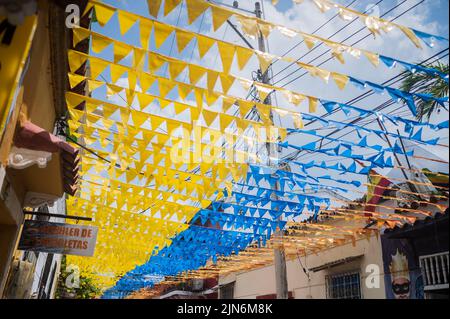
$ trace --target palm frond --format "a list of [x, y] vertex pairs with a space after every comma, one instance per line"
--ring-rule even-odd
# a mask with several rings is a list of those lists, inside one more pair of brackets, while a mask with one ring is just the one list
[[[408, 74], [401, 84], [400, 89], [407, 92], [415, 92], [429, 94], [436, 98], [448, 97], [449, 93], [449, 86], [442, 78], [428, 74], [418, 73], [413, 73], [408, 70]], [[436, 101], [425, 101], [421, 99], [416, 101], [417, 111], [417, 118], [421, 121], [425, 118], [429, 120], [431, 116], [440, 106]], [[449, 72], [449, 65], [438, 62], [438, 63], [425, 65], [428, 67], [435, 69], [443, 73], [448, 74]]]

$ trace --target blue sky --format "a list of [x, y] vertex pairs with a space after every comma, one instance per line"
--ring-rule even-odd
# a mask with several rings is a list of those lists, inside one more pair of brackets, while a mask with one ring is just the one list
[[[417, 49], [400, 31], [393, 31], [389, 34], [374, 38], [370, 36], [358, 42], [370, 32], [358, 21], [338, 32], [347, 23], [337, 18], [320, 30], [316, 34], [326, 38], [337, 32], [331, 39], [353, 45], [356, 41], [355, 47], [377, 52], [413, 63], [421, 61], [446, 48], [448, 44], [440, 44], [433, 48], [426, 47], [422, 50]], [[446, 37], [448, 30], [448, 1], [426, 0], [385, 0], [371, 12], [375, 15], [381, 15], [387, 20], [404, 13], [396, 22], [422, 31]], [[323, 68], [377, 83], [381, 83], [401, 72], [401, 68], [389, 69], [383, 66], [376, 68], [363, 58], [359, 60], [346, 56], [346, 64], [341, 64], [335, 60], [327, 61], [330, 55], [324, 46], [310, 52], [303, 43], [287, 55], [293, 58], [303, 57], [302, 62], [319, 65]], [[294, 91], [330, 100], [344, 103], [365, 92], [350, 85], [343, 91], [339, 90], [334, 83], [325, 83], [321, 80], [307, 75], [294, 80], [301, 73], [295, 65], [284, 69], [288, 64], [281, 62], [273, 66], [274, 76], [273, 80], [277, 86], [283, 86]], [[322, 13], [308, 0], [300, 5], [294, 4], [289, 0], [281, 0], [275, 8], [269, 0], [264, 0], [265, 18], [275, 23], [287, 26], [291, 28], [311, 33], [333, 16], [335, 11]], [[216, 32], [212, 31], [210, 13], [188, 26], [185, 5], [183, 4], [166, 17], [158, 17], [161, 21], [243, 46], [242, 40], [225, 24]], [[214, 48], [201, 60], [193, 42], [182, 53], [178, 52], [171, 36], [158, 51], [152, 41], [149, 49], [193, 63], [221, 71], [221, 65], [217, 50]], [[139, 29], [137, 24], [124, 36], [120, 34], [115, 16], [104, 29], [94, 25], [95, 30], [119, 40], [135, 45], [139, 43]], [[274, 31], [268, 40], [270, 52], [276, 55], [282, 55], [300, 41], [296, 38], [290, 40]], [[109, 0], [104, 2], [144, 16], [149, 16], [146, 1], [140, 0]], [[381, 95], [376, 94], [353, 104], [359, 107], [370, 110], [382, 103], [390, 100], [387, 94]], [[381, 112], [413, 119], [406, 106], [395, 104], [386, 108]], [[341, 162], [348, 166], [351, 161], [340, 158], [332, 159], [316, 153], [302, 155], [301, 160], [306, 162], [312, 160], [326, 160], [332, 163]], [[235, 64], [231, 73], [250, 79], [253, 71], [258, 68], [257, 59], [253, 59], [244, 71], [239, 71]], [[358, 134], [347, 129], [332, 137], [358, 142]], [[298, 145], [303, 145], [313, 140], [310, 136], [301, 135], [289, 137], [289, 142]], [[350, 8], [361, 11], [373, 6], [375, 1], [356, 1]], [[430, 150], [436, 157], [448, 159], [448, 149], [440, 147]], [[273, 103], [283, 108], [293, 109], [278, 93]], [[345, 122], [353, 118], [339, 112], [328, 119]], [[292, 123], [280, 117], [275, 116], [275, 125], [292, 128]], [[379, 129], [373, 118], [364, 120], [360, 124], [373, 129]], [[229, 93], [235, 96], [246, 96], [246, 92], [235, 85]], [[369, 143], [386, 146], [386, 143], [375, 136], [369, 138]], [[253, 9], [255, 1], [241, 1], [241, 6], [246, 9]], [[440, 131], [441, 142], [448, 145], [448, 131]], [[434, 122], [442, 121], [442, 116], [448, 117], [448, 113], [444, 111], [430, 120]], [[175, 116], [170, 110], [159, 111], [156, 106], [153, 111], [159, 112], [168, 117]], [[334, 130], [324, 129], [315, 125], [310, 128], [320, 129], [323, 135]], [[112, 50], [108, 49], [99, 56], [111, 58]], [[437, 136], [435, 132], [426, 131], [424, 135], [431, 139]], [[353, 1], [341, 0], [337, 2], [345, 6]], [[307, 107], [303, 104], [298, 112], [307, 112]], [[233, 0], [222, 0], [226, 4], [232, 4]], [[324, 110], [320, 109], [318, 115], [325, 114]], [[417, 163], [427, 166], [435, 163]], [[348, 41], [346, 38], [356, 32]], [[255, 40], [248, 40], [256, 46]], [[317, 171], [317, 174], [329, 173]], [[177, 95], [171, 97], [176, 100]], [[389, 131], [395, 127], [388, 127]], [[116, 103], [121, 103], [119, 98]], [[282, 155], [288, 155], [291, 151]]]
[[[330, 39], [413, 63], [424, 60], [445, 49], [448, 51], [448, 43], [440, 44], [433, 48], [426, 47], [422, 50], [417, 49], [401, 32], [397, 31], [374, 38], [359, 20], [344, 28], [347, 23], [337, 17], [315, 34], [325, 38], [335, 35]], [[425, 32], [448, 37], [448, 12], [449, 2], [445, 0], [389, 0], [363, 1], [357, 0], [350, 8], [361, 11], [380, 1], [380, 5], [371, 13], [389, 19], [402, 15], [396, 22]], [[304, 44], [300, 44], [288, 54], [288, 56], [325, 69], [342, 73], [381, 84], [404, 70], [398, 67], [390, 69], [382, 65], [375, 67], [363, 58], [358, 60], [347, 55], [345, 65], [333, 59], [329, 60], [330, 54], [324, 45], [310, 52]], [[348, 85], [345, 90], [339, 90], [333, 82], [325, 83], [321, 80], [308, 75], [297, 77], [304, 73], [296, 67], [280, 61], [273, 66], [273, 82], [290, 90], [334, 101], [345, 103], [367, 91]], [[299, 30], [311, 33], [334, 16], [335, 10], [323, 14], [308, 0], [300, 5], [294, 4], [289, 0], [281, 0], [275, 8], [269, 0], [264, 0], [265, 16], [267, 20]], [[183, 4], [166, 17], [159, 16], [160, 21], [240, 45], [246, 46], [233, 30], [225, 24], [216, 33], [211, 30], [211, 17], [209, 13], [188, 26], [185, 5]], [[149, 50], [172, 56], [185, 61], [221, 71], [221, 64], [217, 49], [213, 48], [202, 60], [198, 55], [195, 42], [191, 42], [182, 53], [178, 51], [172, 35], [167, 40], [160, 49], [156, 50], [152, 37]], [[435, 132], [424, 130], [424, 138], [429, 139], [439, 136], [446, 147], [436, 146], [423, 148], [416, 144], [409, 145], [418, 155], [448, 160], [448, 129]], [[116, 15], [104, 28], [94, 25], [93, 30], [129, 44], [139, 46], [139, 27], [137, 23], [124, 37], [120, 33]], [[269, 50], [272, 54], [281, 55], [298, 44], [300, 39], [287, 39], [275, 30], [268, 40]], [[106, 0], [105, 3], [148, 17], [147, 0]], [[319, 153], [308, 154], [303, 152], [296, 161], [307, 163], [313, 160], [318, 162], [325, 161], [330, 165], [341, 162], [347, 167], [354, 161], [338, 157], [329, 157]], [[390, 100], [388, 94], [372, 94], [368, 97], [351, 103], [369, 111]], [[366, 182], [366, 176], [350, 174], [342, 175], [334, 171], [315, 169], [308, 172], [316, 177], [328, 174], [333, 178]], [[360, 198], [366, 191], [366, 187], [357, 187], [322, 181], [323, 185], [336, 186], [347, 188], [348, 192], [340, 194], [349, 199]], [[384, 108], [382, 113], [413, 119], [411, 112], [403, 104], [395, 103]], [[281, 94], [275, 94], [273, 101], [274, 105], [301, 113], [308, 113], [308, 107], [304, 103], [295, 108], [287, 102]], [[252, 72], [259, 68], [257, 59], [253, 57], [245, 70], [239, 72], [235, 61], [231, 73], [248, 79], [252, 79]], [[346, 128], [333, 135], [334, 138], [357, 143], [361, 139], [354, 130]], [[448, 165], [439, 165], [433, 162], [412, 160], [413, 165], [422, 168], [430, 168], [434, 171], [448, 172]], [[162, 110], [156, 101], [146, 111], [170, 118], [177, 117], [171, 107]], [[304, 145], [316, 139], [304, 134], [289, 136], [288, 141], [295, 145]], [[341, 112], [327, 118], [339, 122], [348, 122], [357, 116], [354, 114], [347, 115]], [[323, 127], [315, 124], [307, 127], [324, 135], [334, 131], [337, 126]], [[379, 130], [378, 126], [373, 116], [358, 122], [361, 126]], [[275, 115], [275, 125], [283, 127], [292, 127], [292, 120]], [[435, 114], [431, 119], [431, 123], [439, 123], [448, 118], [448, 112], [442, 109], [439, 114]], [[248, 94], [241, 86], [235, 85], [230, 91], [229, 95], [244, 97]], [[368, 136], [368, 143], [388, 147], [387, 143], [376, 136]], [[381, 170], [382, 174], [402, 178], [400, 170]], [[112, 47], [108, 48], [98, 55], [111, 61], [113, 54]], [[254, 7], [254, 0], [241, 0], [241, 5], [249, 10]], [[120, 105], [125, 105], [123, 96], [116, 96], [111, 101]], [[105, 91], [97, 90], [94, 97], [105, 98]], [[386, 123], [389, 132], [396, 132], [396, 127], [392, 124]], [[339, 4], [346, 5], [353, 0], [338, 0]], [[128, 85], [125, 77], [119, 80], [121, 86]], [[169, 97], [174, 100], [180, 99], [173, 91]], [[320, 107], [317, 116], [324, 116], [325, 110]], [[158, 94], [158, 89], [152, 86], [150, 93]], [[122, 63], [129, 66], [131, 59], [127, 58]], [[359, 151], [363, 155], [371, 154], [369, 150]], [[400, 157], [402, 166], [406, 166], [405, 158]], [[232, 4], [233, 0], [221, 0], [227, 4]], [[289, 155], [292, 151], [283, 151], [283, 156]], [[317, 196], [329, 197], [331, 194], [318, 194]], [[182, 81], [186, 74], [181, 74], [178, 80]], [[103, 77], [110, 79], [107, 70]], [[256, 48], [256, 40], [249, 40]], [[198, 86], [205, 86], [204, 79]], [[187, 120], [180, 115], [178, 120]], [[195, 101], [191, 95], [189, 103]], [[442, 61], [447, 63], [448, 55]], [[158, 73], [164, 75], [164, 69]], [[218, 126], [217, 120], [212, 126]]]

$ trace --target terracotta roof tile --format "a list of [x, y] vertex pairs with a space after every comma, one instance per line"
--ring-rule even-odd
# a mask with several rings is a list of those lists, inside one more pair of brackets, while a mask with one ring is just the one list
[[65, 192], [73, 196], [77, 192], [79, 175], [78, 174], [80, 166], [79, 149], [75, 148], [65, 141], [36, 125], [29, 121], [27, 121], [20, 128], [15, 137], [14, 143], [16, 147], [39, 151], [43, 151], [51, 153], [59, 153], [61, 160], [62, 174], [64, 189]]

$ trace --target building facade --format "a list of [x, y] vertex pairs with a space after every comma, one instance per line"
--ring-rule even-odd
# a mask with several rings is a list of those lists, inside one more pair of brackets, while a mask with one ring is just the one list
[[[0, 248], [0, 296], [6, 297], [10, 296], [47, 297], [52, 295], [54, 278], [58, 271], [58, 257], [41, 254], [18, 252], [17, 246], [24, 220], [32, 218], [32, 212], [44, 211], [65, 215], [65, 206], [57, 203], [63, 202], [66, 195], [73, 195], [77, 188], [79, 161], [78, 150], [67, 143], [62, 136], [58, 136], [57, 124], [64, 120], [66, 113], [64, 93], [67, 87], [67, 64], [66, 51], [70, 44], [69, 30], [65, 26], [66, 14], [64, 1], [29, 0], [20, 2], [14, 1], [1, 1], [0, 6], [0, 76], [1, 80], [0, 93]], [[17, 287], [18, 282], [22, 283], [22, 287]]]
[[[448, 206], [448, 193], [442, 193], [440, 201], [435, 191], [423, 192], [425, 198], [419, 198], [406, 200], [394, 190], [409, 189], [406, 185], [393, 185], [384, 189], [385, 200], [379, 196], [378, 206], [373, 212], [387, 214], [394, 212], [412, 220], [394, 228], [387, 227], [382, 230], [382, 235], [375, 234], [367, 238], [361, 238], [354, 242], [320, 251], [316, 254], [302, 256], [286, 261], [289, 298], [298, 299], [425, 299], [448, 298], [449, 259], [448, 240], [448, 208], [445, 212], [441, 209]], [[271, 265], [260, 269], [219, 277], [219, 298], [228, 299], [272, 299], [276, 297], [275, 266]], [[352, 226], [364, 228], [371, 225], [367, 222]]]
[[[316, 255], [298, 256], [298, 258], [286, 261], [289, 297], [295, 299], [329, 299], [350, 298], [359, 299], [363, 298], [372, 299], [382, 299], [386, 298], [382, 269], [383, 259], [380, 238], [372, 235], [370, 238], [357, 240], [355, 244], [349, 243], [345, 245], [328, 249], [320, 252]], [[276, 298], [275, 267], [270, 266], [243, 273], [233, 274], [219, 279], [219, 298], [230, 299], [269, 299]], [[370, 285], [365, 284], [370, 280]]]

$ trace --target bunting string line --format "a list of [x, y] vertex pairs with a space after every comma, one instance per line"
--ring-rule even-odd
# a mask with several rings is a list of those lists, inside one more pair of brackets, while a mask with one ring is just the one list
[[[137, 76], [139, 74], [141, 78], [146, 77], [147, 84], [143, 91], [153, 82], [157, 80], [160, 91], [160, 96], [164, 98], [173, 89], [178, 85], [179, 90], [184, 92], [182, 96], [187, 96], [192, 90], [196, 91], [197, 104], [203, 105], [203, 100], [202, 96], [209, 98], [209, 104], [212, 105], [220, 97], [222, 97], [228, 108], [237, 103], [241, 109], [241, 116], [245, 116], [255, 103], [260, 115], [267, 125], [270, 111], [273, 110], [280, 114], [300, 117], [299, 113], [277, 108], [260, 103], [242, 100], [234, 96], [230, 96], [206, 89], [197, 86], [193, 86], [180, 82], [169, 80], [165, 78], [143, 72], [138, 72], [126, 67], [120, 65], [121, 68], [120, 73], [128, 72]], [[434, 125], [426, 124], [404, 119], [399, 117], [393, 117], [375, 112], [366, 110], [352, 106], [329, 101], [324, 101], [320, 100], [327, 111], [330, 112], [334, 111], [337, 107], [343, 110], [347, 115], [353, 111], [357, 112], [361, 115], [374, 114], [378, 117], [385, 118], [398, 125], [398, 122], [404, 123], [406, 132], [411, 133], [414, 125], [421, 126], [427, 126], [434, 130], [439, 129], [448, 128], [448, 120], [438, 125]], [[82, 64], [88, 59], [95, 65], [96, 62], [101, 62], [101, 72], [109, 65], [116, 67], [118, 65], [102, 59], [91, 57], [75, 51], [70, 51], [77, 56], [72, 55], [73, 60], [72, 71], [78, 69], [78, 65]], [[316, 108], [316, 104], [319, 99], [315, 97], [304, 97], [310, 100], [310, 111]], [[129, 90], [128, 100], [130, 105], [135, 94], [139, 97], [139, 93], [133, 90]], [[320, 118], [305, 114], [301, 118], [318, 119]], [[346, 125], [335, 121], [330, 121], [336, 125], [344, 126]], [[148, 98], [142, 102], [149, 104], [152, 100]], [[290, 92], [301, 99], [304, 96]], [[321, 123], [326, 124], [331, 122], [323, 119]], [[414, 136], [403, 136], [401, 138], [410, 139]], [[415, 136], [418, 137], [422, 136], [420, 130]], [[433, 140], [428, 143], [436, 144], [438, 140]], [[261, 84], [262, 89], [266, 89], [268, 95], [267, 87]], [[231, 114], [223, 117], [232, 118]], [[425, 142], [418, 138], [414, 138], [415, 140]], [[81, 56], [81, 60], [75, 58]], [[83, 78], [77, 79], [81, 82]], [[300, 122], [299, 126], [304, 126]], [[395, 133], [394, 137], [399, 137]], [[96, 82], [102, 85], [102, 82]], [[163, 85], [164, 89], [160, 89]], [[211, 111], [206, 111], [212, 113]]]
[[[74, 30], [74, 46], [87, 37], [91, 37], [92, 48], [95, 53], [100, 53], [110, 45], [114, 45], [114, 62], [117, 63], [124, 58], [133, 52], [135, 59], [139, 59], [142, 51], [147, 53], [152, 63], [156, 68], [161, 68], [166, 62], [169, 69], [169, 75], [174, 81], [185, 68], [189, 68], [190, 73], [195, 72], [203, 74], [207, 73], [208, 77], [214, 77], [209, 86], [211, 88], [215, 87], [216, 81], [220, 77], [222, 81], [232, 82], [225, 87], [230, 88], [239, 77], [234, 76], [229, 72], [220, 72], [208, 69], [195, 64], [188, 63], [168, 56], [123, 43], [93, 31], [82, 28], [78, 28]], [[448, 101], [448, 99], [436, 98], [429, 94], [419, 94], [405, 92], [391, 87], [377, 84], [369, 81], [363, 80], [341, 73], [328, 71], [303, 62], [297, 62], [298, 66], [304, 69], [312, 76], [321, 78], [325, 83], [329, 83], [330, 78], [334, 80], [340, 90], [344, 89], [349, 82], [358, 88], [364, 88], [368, 87], [375, 90], [378, 93], [388, 92], [396, 96], [396, 100], [400, 96], [411, 96], [418, 99], [426, 101], [432, 100], [441, 104]], [[293, 59], [284, 58], [278, 58], [291, 63]], [[275, 88], [273, 90], [282, 91], [282, 88]], [[238, 61], [245, 58], [239, 57]], [[247, 79], [241, 79], [244, 81], [250, 81]], [[199, 78], [197, 76], [192, 78]], [[151, 71], [157, 71], [157, 69]]]
[[[174, 31], [184, 35], [188, 32], [191, 36], [184, 40], [184, 44], [183, 48], [193, 39], [194, 33], [177, 27], [166, 25], [154, 20], [113, 7], [103, 3], [99, 3], [91, 0], [84, 14], [86, 14], [94, 8], [98, 22], [101, 26], [105, 26], [115, 13], [118, 12], [119, 25], [121, 25], [121, 33], [124, 34], [138, 21], [145, 25], [144, 29], [149, 28], [150, 31], [153, 25], [159, 31], [157, 43], [157, 49], [161, 45], [164, 40]], [[435, 76], [439, 76], [448, 81], [448, 75], [442, 73], [434, 69], [416, 65], [368, 51], [354, 48], [350, 46], [340, 43], [331, 41], [317, 36], [291, 30], [292, 37], [298, 34], [304, 39], [310, 49], [312, 49], [317, 41], [322, 42], [333, 50], [333, 56], [343, 63], [343, 53], [346, 52], [357, 58], [364, 54], [376, 67], [382, 62], [388, 67], [392, 67], [398, 64], [409, 70], [415, 69], [418, 72], [424, 72]], [[232, 45], [216, 39], [195, 33], [196, 39], [203, 39], [197, 43], [203, 42], [206, 45], [204, 54], [216, 43], [224, 48]], [[142, 48], [148, 48], [150, 32], [148, 31], [143, 33], [144, 38]], [[255, 54], [260, 57], [270, 57], [276, 59], [273, 55], [254, 50]], [[226, 59], [230, 64], [231, 56], [228, 51], [228, 55], [224, 53], [222, 57], [229, 56]], [[288, 31], [289, 29], [285, 27], [279, 27], [280, 32]], [[233, 45], [248, 52], [253, 50], [246, 48]], [[257, 35], [259, 31], [252, 26]], [[249, 16], [248, 19], [252, 20], [257, 19]], [[244, 33], [246, 28], [243, 25]], [[229, 69], [228, 64], [225, 70]], [[255, 24], [250, 21], [250, 25]], [[201, 58], [204, 55], [200, 54]]]
[[[353, 20], [359, 18], [370, 31], [373, 35], [377, 35], [381, 34], [381, 31], [387, 33], [396, 28], [402, 31], [418, 48], [423, 48], [417, 39], [422, 40], [428, 47], [434, 47], [436, 41], [444, 41], [448, 42], [447, 38], [426, 33], [395, 23], [389, 21], [372, 15], [368, 15], [338, 4], [328, 0], [312, 0], [320, 10], [322, 13], [326, 13], [333, 8], [337, 10], [340, 17], [345, 21]], [[301, 2], [300, 0], [296, 0], [297, 4]]]

